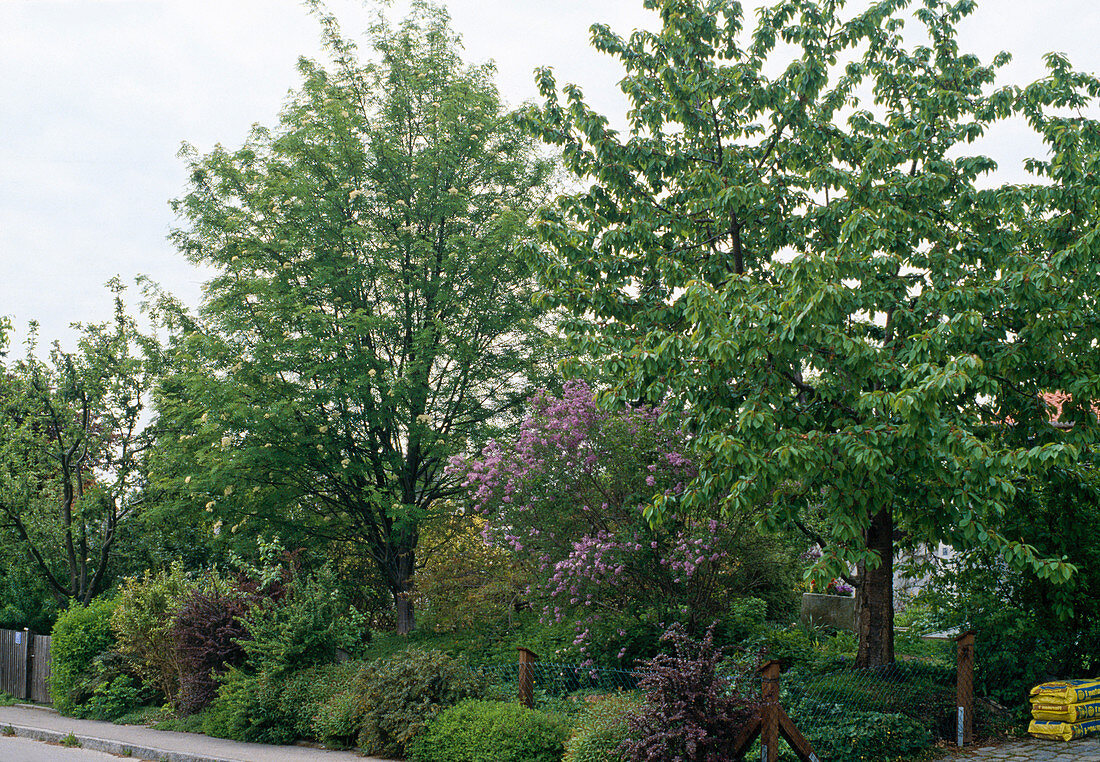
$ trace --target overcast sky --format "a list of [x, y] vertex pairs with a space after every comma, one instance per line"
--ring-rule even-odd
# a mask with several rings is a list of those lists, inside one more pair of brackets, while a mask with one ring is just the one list
[[[39, 320], [43, 339], [72, 342], [71, 322], [105, 320], [111, 315], [110, 296], [102, 285], [116, 273], [128, 281], [145, 273], [194, 306], [199, 300], [202, 277], [165, 239], [175, 222], [167, 201], [185, 192], [185, 169], [176, 154], [183, 140], [206, 150], [218, 142], [238, 147], [253, 122], [272, 124], [289, 89], [298, 84], [294, 66], [299, 55], [320, 56], [318, 27], [296, 0], [0, 0], [0, 314], [12, 316], [16, 322], [15, 354], [27, 320]], [[615, 63], [589, 49], [587, 28], [599, 20], [624, 33], [655, 22], [639, 0], [446, 0], [456, 29], [463, 37], [468, 61], [496, 60], [502, 94], [513, 106], [536, 97], [531, 71], [538, 65], [554, 66], [560, 83], [577, 82], [595, 107], [619, 122], [626, 104], [614, 85], [623, 74]], [[986, 0], [960, 30], [962, 46], [988, 59], [1001, 48], [1015, 55], [1005, 78], [1022, 83], [1042, 75], [1041, 54], [1052, 49], [1067, 53], [1076, 68], [1100, 72], [1100, 6], [1093, 0]], [[1009, 177], [1023, 178], [1015, 169], [1023, 157], [1038, 152], [1020, 130], [1008, 128], [993, 135], [985, 147]], [[360, 37], [372, 13], [356, 0], [330, 1], [349, 36]]]

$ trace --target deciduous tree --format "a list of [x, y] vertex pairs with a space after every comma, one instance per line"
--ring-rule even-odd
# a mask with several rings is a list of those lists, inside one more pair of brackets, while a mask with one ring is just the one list
[[[986, 63], [959, 49], [955, 26], [975, 9], [972, 1], [879, 2], [854, 13], [835, 0], [789, 0], [761, 10], [754, 30], [746, 27], [741, 5], [730, 0], [645, 0], [661, 17], [661, 29], [620, 37], [604, 26], [593, 26], [594, 47], [619, 58], [628, 72], [620, 84], [631, 103], [626, 134], [613, 130], [572, 85], [562, 97], [549, 70], [537, 77], [546, 104], [529, 112], [531, 127], [562, 151], [569, 168], [588, 189], [563, 197], [544, 214], [542, 230], [553, 247], [541, 264], [555, 303], [574, 311], [570, 334], [599, 369], [618, 381], [612, 397], [664, 401], [670, 414], [684, 410], [696, 435], [698, 475], [681, 498], [688, 505], [723, 503], [729, 511], [759, 507], [764, 526], [803, 525], [811, 508], [825, 516], [819, 572], [830, 578], [858, 566], [860, 665], [892, 661], [892, 566], [896, 541], [990, 548], [1009, 563], [1032, 567], [1043, 577], [1065, 581], [1074, 568], [1001, 531], [1000, 518], [1021, 477], [1072, 462], [1096, 443], [1099, 428], [1089, 406], [1100, 396], [1100, 237], [1100, 125], [1093, 118], [1100, 82], [1051, 53], [1045, 78], [1024, 87], [993, 85], [1006, 53]], [[1024, 163], [1032, 182], [1002, 183], [992, 174], [998, 165], [973, 145], [991, 128], [1011, 118], [1027, 122], [1043, 154]], [[1053, 425], [1041, 393], [1054, 389], [1072, 395], [1059, 425]], [[658, 496], [648, 514], [657, 522], [672, 499]]]
[[381, 21], [370, 33], [375, 61], [362, 64], [331, 18], [315, 3], [335, 66], [301, 60], [302, 85], [292, 96], [275, 129], [257, 129], [241, 150], [185, 151], [191, 170], [191, 191], [174, 205], [186, 222], [173, 238], [191, 261], [216, 269], [197, 319], [181, 318], [177, 348], [186, 367], [163, 400], [178, 429], [175, 450], [188, 467], [186, 493], [234, 526], [249, 515], [323, 539], [351, 543], [376, 564], [396, 602], [398, 632], [414, 627], [412, 588], [420, 523], [455, 487], [444, 478], [445, 459], [508, 418], [538, 364], [543, 345], [531, 273], [518, 249], [529, 233], [528, 217], [543, 196], [549, 168], [500, 102], [490, 65], [467, 67], [443, 9], [415, 2], [410, 18], [394, 28]]
[[76, 601], [85, 604], [107, 587], [119, 537], [143, 508], [147, 494], [148, 454], [152, 434], [145, 413], [159, 366], [159, 347], [154, 339], [140, 333], [122, 301], [123, 286], [115, 279], [110, 285], [116, 296], [114, 322], [84, 326], [75, 352], [66, 351], [55, 342], [46, 361], [37, 356], [36, 327], [32, 326], [26, 356], [3, 370], [0, 389], [0, 522], [60, 602]]

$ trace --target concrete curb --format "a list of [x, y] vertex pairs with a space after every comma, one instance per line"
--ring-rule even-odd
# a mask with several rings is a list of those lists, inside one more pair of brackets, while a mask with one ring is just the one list
[[5, 734], [46, 742], [59, 743], [65, 738], [72, 736], [78, 740], [83, 748], [141, 760], [150, 760], [156, 762], [245, 762], [239, 759], [222, 758], [161, 749], [101, 738], [16, 725], [5, 725], [0, 730]]

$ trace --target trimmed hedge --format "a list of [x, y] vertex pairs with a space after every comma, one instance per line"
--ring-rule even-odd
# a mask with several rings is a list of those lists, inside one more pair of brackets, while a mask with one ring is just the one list
[[562, 759], [563, 746], [568, 730], [560, 718], [513, 703], [479, 700], [466, 700], [442, 712], [430, 721], [425, 731], [409, 743], [409, 762], [483, 762], [488, 759], [497, 762], [558, 762]]

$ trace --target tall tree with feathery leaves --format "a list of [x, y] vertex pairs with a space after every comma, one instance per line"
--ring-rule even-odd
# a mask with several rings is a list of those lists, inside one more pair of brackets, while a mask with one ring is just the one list
[[475, 443], [508, 417], [527, 392], [546, 345], [532, 297], [535, 285], [519, 246], [532, 235], [528, 218], [545, 194], [549, 168], [497, 96], [491, 65], [467, 67], [443, 9], [418, 1], [407, 20], [395, 27], [381, 21], [370, 31], [376, 60], [361, 64], [354, 44], [342, 37], [334, 19], [314, 3], [336, 66], [330, 68], [302, 59], [303, 85], [291, 98], [276, 129], [258, 129], [240, 151], [185, 152], [191, 167], [191, 191], [174, 206], [187, 222], [174, 239], [191, 261], [216, 268], [198, 318], [178, 314], [176, 345], [184, 370], [166, 387], [161, 409], [174, 420], [176, 461], [190, 464], [175, 485], [193, 504], [205, 506], [235, 528], [251, 518], [355, 546], [376, 564], [395, 600], [398, 632], [414, 627], [412, 589], [420, 524], [455, 487], [443, 473], [447, 458]]

